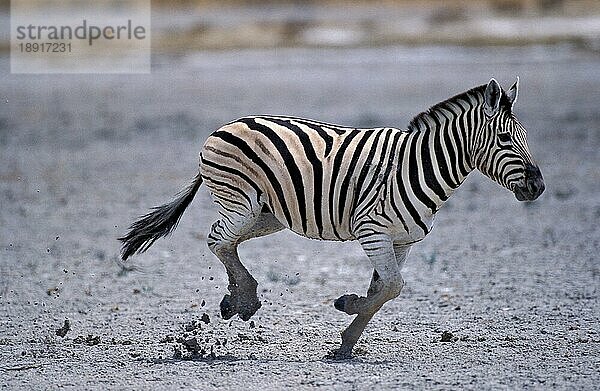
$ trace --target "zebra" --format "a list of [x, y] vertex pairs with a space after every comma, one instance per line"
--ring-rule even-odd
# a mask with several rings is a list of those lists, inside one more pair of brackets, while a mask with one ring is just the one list
[[423, 240], [431, 230], [435, 214], [472, 171], [476, 169], [513, 193], [518, 201], [533, 201], [541, 195], [545, 187], [543, 177], [529, 150], [526, 130], [512, 112], [518, 95], [519, 77], [506, 92], [495, 79], [437, 104], [413, 118], [406, 130], [385, 127], [366, 129], [336, 125], [303, 118], [268, 115], [244, 117], [224, 125], [208, 137], [199, 155], [199, 171], [192, 183], [178, 194], [174, 200], [158, 207], [132, 224], [127, 234], [118, 239], [122, 242], [121, 257], [124, 262], [133, 254], [146, 251], [156, 240], [172, 232], [202, 183], [206, 183], [214, 201], [219, 207], [219, 216], [207, 236], [208, 247], [224, 265], [229, 279], [228, 291], [220, 303], [221, 318], [229, 319], [236, 315], [247, 322], [261, 306], [257, 293], [257, 282], [241, 262], [237, 250], [238, 245], [247, 240], [271, 234], [286, 228], [302, 236], [315, 239], [337, 241], [357, 240], [374, 267], [367, 295], [345, 294], [334, 301], [335, 308], [355, 317], [341, 335], [342, 344], [330, 356], [339, 359], [351, 357], [353, 348], [370, 320], [386, 302], [397, 297], [405, 284], [401, 271], [413, 244]]

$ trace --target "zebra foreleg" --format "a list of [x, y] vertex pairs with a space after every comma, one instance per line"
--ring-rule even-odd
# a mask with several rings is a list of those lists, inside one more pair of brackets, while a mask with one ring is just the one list
[[334, 304], [336, 308], [350, 315], [358, 314], [352, 322], [342, 333], [342, 342], [341, 347], [331, 353], [331, 357], [337, 359], [351, 358], [352, 350], [368, 323], [379, 309], [388, 301], [398, 296], [405, 284], [400, 271], [401, 262], [398, 258], [406, 257], [408, 250], [401, 252], [399, 246], [396, 252], [388, 235], [376, 234], [359, 239], [364, 250], [374, 266], [374, 271], [366, 297], [360, 297], [354, 294], [350, 295], [345, 295], [337, 299]]

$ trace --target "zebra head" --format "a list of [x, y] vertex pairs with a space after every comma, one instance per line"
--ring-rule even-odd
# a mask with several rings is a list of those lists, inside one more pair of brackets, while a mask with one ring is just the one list
[[533, 160], [527, 142], [527, 131], [514, 115], [512, 109], [518, 95], [519, 77], [508, 91], [503, 91], [495, 79], [491, 79], [485, 88], [483, 99], [482, 112], [483, 125], [475, 141], [474, 161], [477, 168], [484, 174], [502, 186], [513, 192], [519, 201], [529, 201], [534, 200], [542, 194], [545, 188], [544, 181], [540, 170]]

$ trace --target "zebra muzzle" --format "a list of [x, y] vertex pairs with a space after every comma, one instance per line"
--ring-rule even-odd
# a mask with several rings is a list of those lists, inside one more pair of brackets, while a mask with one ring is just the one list
[[520, 201], [532, 201], [538, 198], [545, 190], [545, 186], [542, 174], [538, 167], [528, 163], [525, 167], [525, 177], [523, 181], [515, 186], [514, 191], [515, 197]]

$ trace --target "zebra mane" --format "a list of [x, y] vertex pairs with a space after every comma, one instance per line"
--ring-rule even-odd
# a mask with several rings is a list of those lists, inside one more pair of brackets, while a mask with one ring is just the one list
[[[440, 120], [440, 110], [446, 110], [452, 112], [456, 111], [452, 105], [456, 105], [458, 101], [466, 101], [479, 104], [479, 103], [483, 102], [483, 94], [488, 84], [483, 85], [477, 86], [465, 92], [456, 95], [432, 106], [431, 107], [415, 116], [410, 122], [408, 126], [408, 132], [416, 132], [424, 129], [423, 124], [435, 125], [435, 120]], [[500, 105], [510, 110], [511, 106], [506, 94], [503, 90]]]

